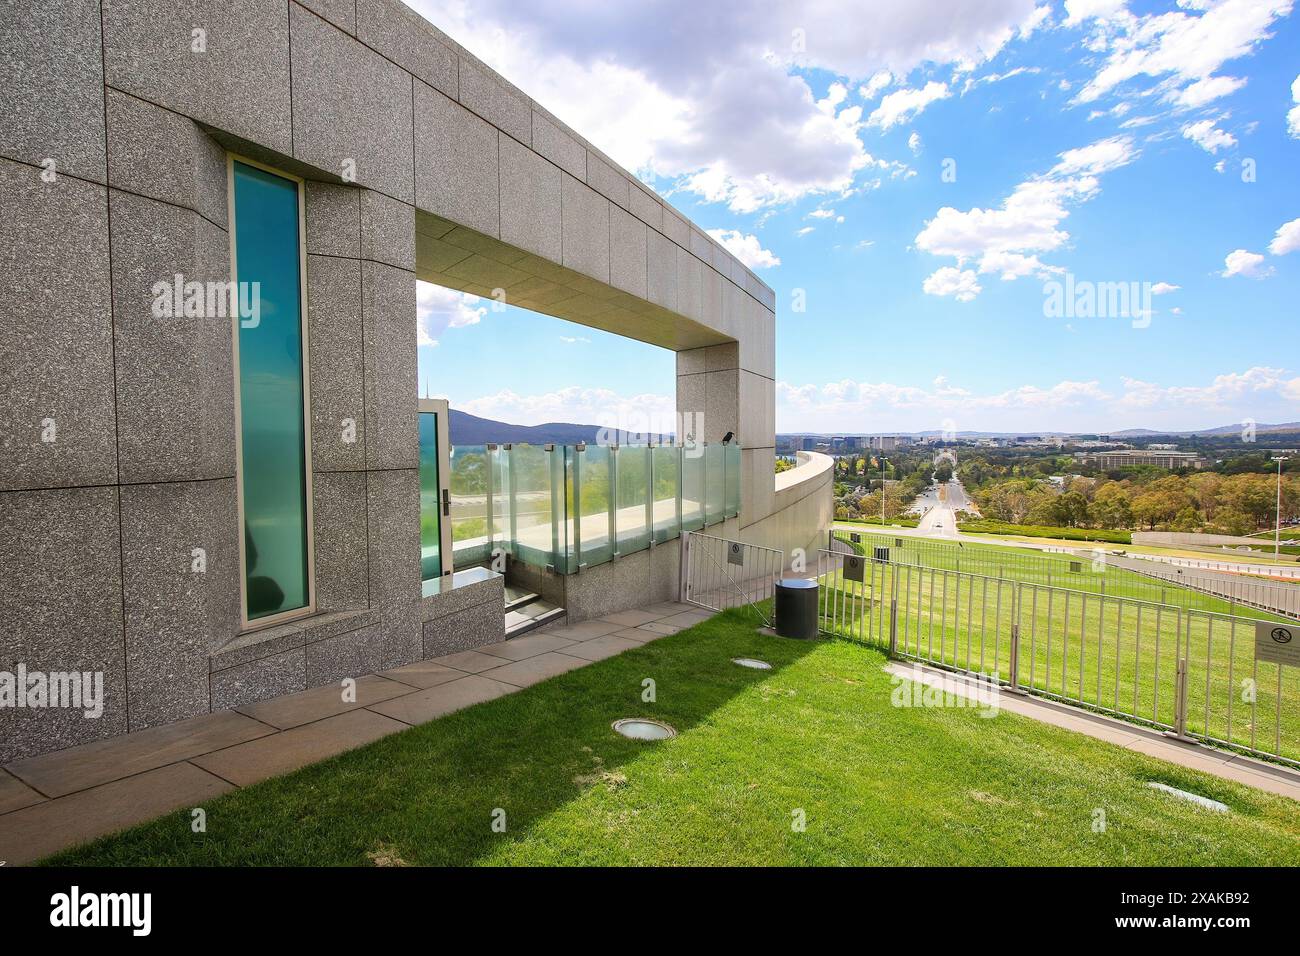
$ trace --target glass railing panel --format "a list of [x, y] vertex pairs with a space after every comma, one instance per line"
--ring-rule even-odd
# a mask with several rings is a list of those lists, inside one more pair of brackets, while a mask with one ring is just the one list
[[725, 514], [728, 518], [738, 516], [741, 505], [741, 476], [742, 460], [741, 447], [734, 443], [725, 446]]
[[577, 534], [580, 539], [580, 561], [582, 565], [593, 566], [610, 560], [613, 553], [613, 541], [611, 535], [612, 490], [610, 480], [611, 449], [603, 446], [589, 445], [575, 455], [576, 468], [574, 481], [575, 495], [570, 504], [570, 511], [577, 514]]
[[681, 525], [678, 498], [681, 486], [681, 448], [674, 446], [660, 446], [651, 449], [653, 483], [652, 492], [653, 524], [653, 535], [656, 542], [671, 540], [679, 535]]
[[419, 418], [420, 537], [421, 541], [421, 580], [429, 580], [441, 576], [440, 533], [440, 519], [441, 513], [438, 468], [437, 414], [432, 412], [420, 412]]
[[497, 551], [509, 552], [511, 541], [511, 522], [510, 518], [511, 504], [510, 450], [504, 445], [488, 446], [489, 478], [489, 490], [488, 507], [490, 538], [490, 556]]
[[488, 500], [491, 472], [486, 446], [481, 445], [453, 445], [450, 450], [450, 516], [455, 566], [462, 568], [487, 561], [490, 556], [491, 547], [488, 524]]
[[618, 554], [629, 554], [648, 548], [650, 537], [648, 499], [650, 491], [650, 448], [646, 446], [621, 446], [614, 451], [617, 493], [615, 520]]
[[705, 524], [711, 525], [722, 521], [725, 508], [725, 446], [718, 444], [709, 444], [704, 447], [705, 513]]
[[701, 529], [704, 525], [705, 471], [704, 446], [698, 444], [682, 448], [682, 472], [681, 476], [682, 498], [682, 529], [688, 531]]
[[553, 523], [551, 456], [541, 445], [517, 444], [510, 449], [513, 510], [510, 553], [518, 560], [530, 565], [544, 567], [553, 563], [555, 543], [555, 530]]

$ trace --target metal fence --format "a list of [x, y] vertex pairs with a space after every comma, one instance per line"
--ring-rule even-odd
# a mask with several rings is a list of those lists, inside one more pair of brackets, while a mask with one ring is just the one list
[[1005, 546], [935, 541], [906, 536], [892, 536], [875, 533], [834, 531], [832, 539], [850, 543], [868, 555], [887, 554], [891, 563], [966, 572], [1153, 603], [1176, 604], [1189, 609], [1236, 612], [1235, 604], [1286, 617], [1300, 618], [1300, 586], [1217, 572], [1186, 570], [1097, 548], [1090, 550], [1054, 547], [1025, 553]]
[[1294, 619], [1300, 619], [1300, 586], [1264, 580], [1250, 575], [1172, 565], [1141, 558], [1109, 556], [1109, 563], [1147, 577], [1171, 583], [1236, 604], [1244, 605]]
[[773, 597], [775, 585], [784, 570], [784, 551], [726, 539], [698, 532], [687, 532], [682, 538], [681, 579], [681, 597], [684, 602], [719, 611], [746, 605], [753, 606], [766, 625], [771, 623], [770, 616], [759, 604]]
[[870, 643], [895, 655], [969, 673], [993, 677], [1010, 690], [1044, 696], [1149, 725], [1179, 737], [1227, 746], [1300, 766], [1300, 677], [1295, 670], [1255, 658], [1256, 619], [948, 569], [898, 564], [884, 557], [823, 550], [818, 555], [820, 629], [825, 633]]

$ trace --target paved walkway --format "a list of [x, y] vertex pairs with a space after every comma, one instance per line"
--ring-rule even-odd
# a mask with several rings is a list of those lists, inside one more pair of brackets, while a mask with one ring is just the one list
[[[1300, 771], [1225, 751], [1175, 740], [1158, 731], [1032, 696], [1003, 692], [998, 695], [998, 708], [1102, 740], [1182, 766], [1300, 800]], [[920, 664], [894, 661], [885, 666], [891, 673], [963, 695], [969, 699], [980, 699], [989, 692], [961, 675]]]
[[[217, 795], [305, 766], [460, 709], [501, 696], [678, 631], [710, 617], [713, 613], [693, 605], [668, 603], [622, 612], [571, 626], [551, 626], [505, 642], [416, 663], [357, 679], [355, 702], [345, 702], [336, 684], [10, 763], [0, 769], [0, 863], [13, 865], [34, 861], [73, 844], [146, 821], [181, 807], [200, 807]], [[1300, 800], [1300, 773], [1232, 754], [1175, 742], [1153, 731], [1034, 698], [1003, 693], [1000, 707], [1179, 764]], [[930, 683], [957, 675], [894, 661], [889, 670]]]
[[460, 709], [501, 696], [678, 631], [713, 615], [694, 605], [664, 603], [567, 626], [550, 626], [508, 641], [358, 678], [355, 702], [345, 702], [336, 684], [18, 761], [0, 767], [0, 861], [9, 866], [34, 861], [73, 844], [155, 818], [181, 807], [200, 807], [219, 794], [288, 772]]

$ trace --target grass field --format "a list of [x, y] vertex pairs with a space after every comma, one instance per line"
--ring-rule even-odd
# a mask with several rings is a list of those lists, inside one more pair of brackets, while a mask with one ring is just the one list
[[[1274, 620], [1275, 616], [1210, 595], [1154, 580], [1138, 573], [1106, 563], [1107, 546], [1091, 557], [1084, 557], [967, 541], [962, 542], [891, 536], [884, 532], [863, 530], [859, 534], [865, 553], [870, 554], [877, 545], [891, 548], [891, 561], [996, 577], [1000, 575], [1024, 582], [1105, 594], [1211, 612]], [[850, 532], [836, 531], [836, 537], [848, 544]]]
[[[1300, 815], [1287, 800], [1005, 712], [989, 719], [968, 708], [891, 706], [894, 682], [879, 651], [846, 641], [796, 642], [757, 634], [751, 612], [737, 609], [678, 634], [206, 804], [207, 833], [194, 834], [186, 810], [53, 858], [64, 865], [1071, 865], [1295, 865], [1300, 862]], [[653, 744], [629, 741], [611, 732], [611, 720], [630, 715], [651, 716], [676, 726], [678, 738]], [[1147, 786], [1153, 780], [1226, 802], [1231, 813], [1205, 811]], [[757, 656], [775, 665], [770, 673], [741, 669], [730, 658]], [[656, 702], [642, 702], [644, 679], [656, 681]], [[504, 813], [504, 833], [491, 826]]]
[[[1160, 585], [1118, 568], [1069, 570], [1069, 556], [1022, 554], [1014, 549], [968, 544], [963, 547], [905, 538], [902, 550], [891, 537], [889, 562], [869, 562], [861, 585], [834, 574], [824, 576], [824, 609], [834, 631], [884, 646], [888, 641], [890, 602], [897, 601], [897, 639], [900, 652], [947, 665], [1011, 679], [1011, 630], [1020, 629], [1018, 678], [1023, 687], [1165, 727], [1174, 725], [1178, 659], [1188, 660], [1188, 733], [1300, 761], [1300, 675], [1293, 669], [1254, 660], [1254, 619], [1281, 620], [1248, 608], [1235, 607], [1238, 616], [1228, 616], [1228, 602], [1171, 585]], [[1156, 589], [1156, 598], [1135, 599], [1126, 585], [1127, 574]], [[877, 539], [863, 534], [858, 548], [870, 555]]]

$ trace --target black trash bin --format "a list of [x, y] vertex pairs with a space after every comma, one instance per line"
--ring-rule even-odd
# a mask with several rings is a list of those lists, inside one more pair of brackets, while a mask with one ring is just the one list
[[818, 581], [797, 578], [779, 580], [775, 587], [775, 629], [780, 636], [801, 639], [811, 639], [818, 636]]

